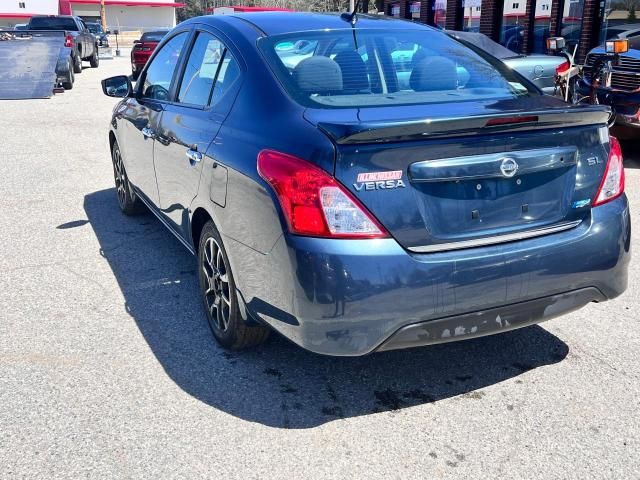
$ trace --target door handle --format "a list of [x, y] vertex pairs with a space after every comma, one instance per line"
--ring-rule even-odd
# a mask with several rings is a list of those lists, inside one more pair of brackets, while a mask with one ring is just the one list
[[192, 162], [197, 163], [201, 161], [202, 159], [202, 154], [192, 149], [190, 149], [185, 152], [187, 158]]
[[152, 138], [152, 140], [155, 136], [153, 130], [148, 127], [144, 127], [141, 131], [144, 137], [147, 138]]

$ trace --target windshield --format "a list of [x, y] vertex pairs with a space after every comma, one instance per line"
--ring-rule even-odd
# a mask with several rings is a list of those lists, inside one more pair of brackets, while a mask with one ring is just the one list
[[65, 17], [33, 17], [29, 24], [29, 30], [57, 30], [78, 31], [78, 28], [73, 18]]
[[422, 104], [514, 98], [518, 96], [539, 94], [521, 83], [521, 78], [496, 59], [488, 55], [482, 56], [440, 32], [429, 30], [344, 30], [304, 32], [263, 38], [258, 42], [274, 71], [291, 96], [306, 107], [343, 108]]
[[101, 25], [92, 23], [86, 23], [87, 27], [90, 32], [95, 34], [96, 33], [103, 33]]
[[169, 31], [157, 31], [153, 32], [148, 32], [143, 34], [140, 40], [143, 42], [160, 42], [168, 32]]

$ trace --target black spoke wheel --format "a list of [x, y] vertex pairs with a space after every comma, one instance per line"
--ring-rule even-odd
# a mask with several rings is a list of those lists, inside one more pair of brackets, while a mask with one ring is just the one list
[[133, 188], [127, 176], [123, 160], [118, 144], [114, 143], [112, 150], [112, 160], [113, 166], [115, 187], [118, 203], [124, 214], [131, 215], [137, 214], [144, 211], [144, 207], [142, 203], [135, 193]]
[[199, 242], [198, 259], [200, 287], [205, 310], [210, 327], [215, 338], [222, 346], [232, 349], [242, 349], [262, 343], [268, 337], [269, 329], [260, 325], [249, 325], [241, 316], [233, 277], [227, 256], [220, 237], [213, 223], [209, 221], [204, 225]]

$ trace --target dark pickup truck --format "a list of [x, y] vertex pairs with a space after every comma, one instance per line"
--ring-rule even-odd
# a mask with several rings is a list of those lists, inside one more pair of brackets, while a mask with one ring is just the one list
[[65, 39], [65, 46], [72, 48], [72, 60], [74, 73], [80, 73], [82, 70], [82, 60], [90, 62], [91, 67], [96, 68], [99, 64], [98, 42], [95, 36], [90, 32], [82, 19], [75, 16], [33, 16], [27, 26], [28, 30], [62, 30], [66, 32]]

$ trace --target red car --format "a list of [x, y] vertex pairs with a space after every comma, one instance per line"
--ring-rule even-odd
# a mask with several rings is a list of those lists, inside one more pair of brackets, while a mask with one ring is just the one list
[[135, 40], [131, 53], [132, 78], [137, 81], [138, 76], [159, 43], [168, 32], [168, 30], [159, 30], [157, 31], [150, 31], [143, 34], [139, 40]]

